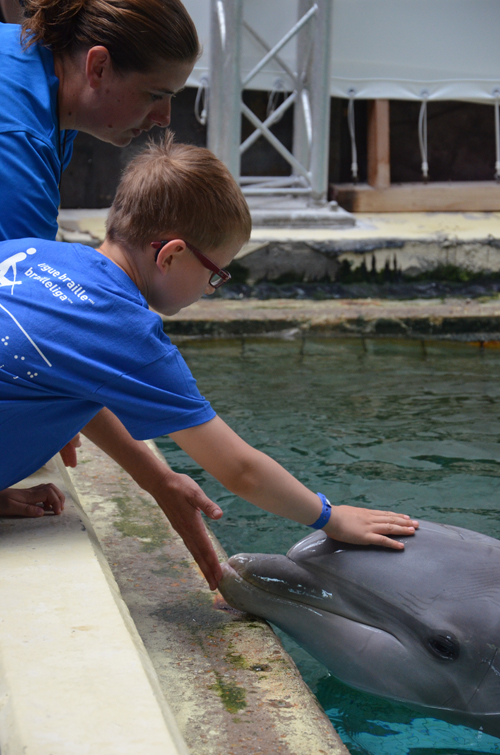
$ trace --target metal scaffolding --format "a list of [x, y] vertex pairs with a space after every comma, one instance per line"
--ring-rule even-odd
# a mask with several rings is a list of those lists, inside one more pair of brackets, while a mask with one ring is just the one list
[[[262, 216], [266, 208], [274, 207], [273, 216], [280, 215], [282, 221], [304, 218], [332, 220], [333, 224], [351, 224], [350, 216], [333, 203], [327, 201], [330, 103], [330, 49], [332, 0], [298, 0], [298, 20], [282, 38], [272, 46], [243, 19], [243, 0], [211, 0], [211, 43], [208, 124], [208, 146], [228, 167], [249, 199], [251, 208]], [[270, 112], [262, 122], [242, 100], [242, 92], [271, 60], [278, 64], [293, 86], [280, 106]], [[240, 156], [261, 137], [265, 138], [290, 165], [290, 176], [240, 176]], [[249, 34], [262, 50], [263, 56], [243, 78], [241, 72], [242, 33]], [[293, 104], [294, 108], [293, 148], [291, 152], [270, 129]], [[280, 50], [296, 37], [296, 62], [293, 70], [280, 56]], [[241, 114], [255, 127], [253, 133], [241, 144]]]

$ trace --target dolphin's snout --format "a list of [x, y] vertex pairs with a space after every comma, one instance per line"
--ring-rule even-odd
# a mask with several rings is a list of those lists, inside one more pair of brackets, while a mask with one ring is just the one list
[[238, 573], [248, 565], [251, 560], [251, 555], [247, 554], [237, 554], [230, 557], [226, 563], [234, 570]]

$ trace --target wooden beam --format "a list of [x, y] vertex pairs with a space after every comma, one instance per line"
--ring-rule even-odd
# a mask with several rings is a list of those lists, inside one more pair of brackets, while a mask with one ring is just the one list
[[390, 186], [390, 117], [389, 100], [385, 99], [380, 99], [368, 102], [368, 132], [367, 155], [368, 164], [367, 168], [368, 174], [368, 183], [373, 187], [382, 189]]
[[466, 181], [464, 182], [431, 182], [427, 184], [394, 184], [384, 189], [378, 189], [366, 184], [338, 184], [331, 187], [331, 198], [337, 201], [341, 207], [351, 212], [453, 212], [457, 211], [474, 212], [500, 212], [500, 185], [494, 181]]

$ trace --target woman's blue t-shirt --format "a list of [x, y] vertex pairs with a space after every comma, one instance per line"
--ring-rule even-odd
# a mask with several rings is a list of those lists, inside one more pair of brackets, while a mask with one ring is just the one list
[[55, 74], [52, 51], [39, 45], [33, 45], [24, 51], [20, 44], [20, 26], [0, 23], [0, 177], [1, 195], [0, 218], [0, 240], [33, 236], [54, 240], [57, 232], [57, 217], [60, 198], [59, 185], [62, 172], [70, 160], [76, 131], [59, 132], [57, 101], [59, 81]]
[[0, 490], [30, 475], [62, 448], [103, 406], [108, 407], [122, 422], [134, 438], [141, 440], [203, 424], [216, 416], [210, 405], [200, 394], [194, 379], [179, 352], [164, 333], [160, 316], [148, 310], [147, 302], [127, 274], [99, 252], [86, 246], [30, 238], [0, 243], [0, 436], [2, 440], [0, 471]]

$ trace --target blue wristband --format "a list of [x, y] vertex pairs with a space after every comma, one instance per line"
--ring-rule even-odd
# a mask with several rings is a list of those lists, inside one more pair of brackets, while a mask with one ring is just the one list
[[331, 512], [331, 505], [329, 501], [323, 494], [318, 492], [317, 494], [320, 499], [322, 503], [322, 510], [321, 514], [317, 520], [312, 524], [308, 526], [315, 529], [322, 529], [328, 522], [330, 518]]

